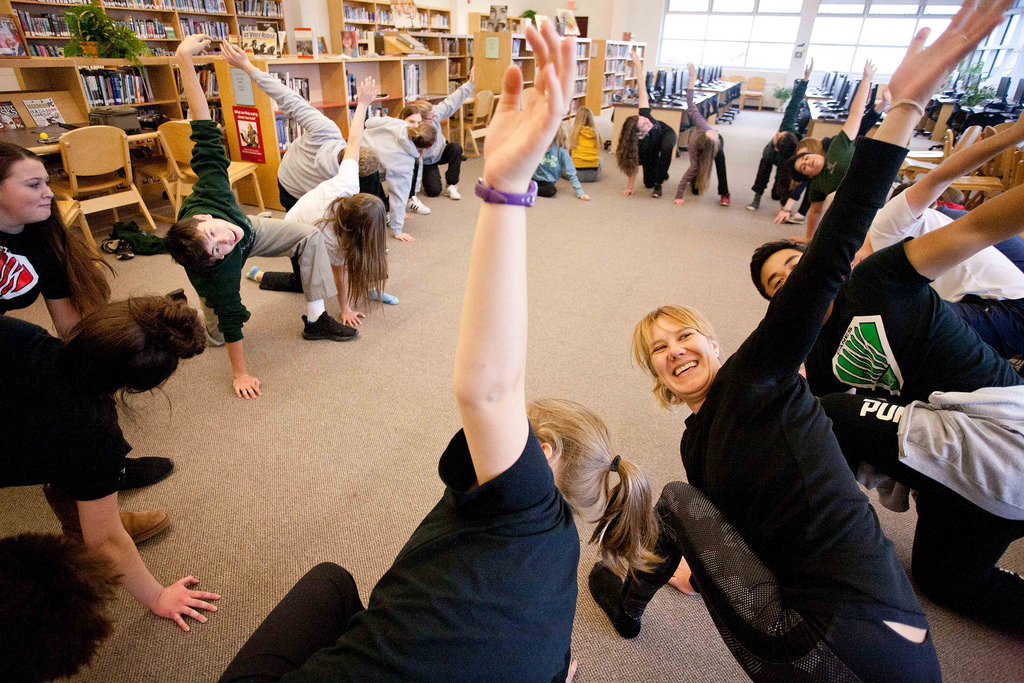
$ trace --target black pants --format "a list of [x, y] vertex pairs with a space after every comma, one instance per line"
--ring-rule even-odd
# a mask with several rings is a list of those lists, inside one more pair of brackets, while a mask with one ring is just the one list
[[279, 196], [279, 200], [284, 207], [286, 212], [292, 208], [297, 203], [298, 199], [290, 194], [278, 180]]
[[663, 184], [668, 178], [668, 170], [675, 153], [677, 136], [674, 131], [666, 130], [662, 137], [660, 146], [656, 149], [640, 154], [640, 162], [643, 169], [643, 182], [645, 187], [650, 189], [657, 185]]
[[546, 181], [536, 181], [538, 186], [538, 196], [543, 197], [553, 197], [557, 194], [557, 190], [555, 183]]
[[429, 197], [436, 197], [440, 195], [443, 189], [441, 182], [439, 164], [447, 164], [445, 179], [447, 185], [458, 185], [460, 178], [463, 149], [459, 143], [449, 142], [445, 146], [437, 163], [423, 166], [423, 183], [425, 194]]
[[274, 681], [299, 668], [319, 649], [333, 645], [347, 629], [351, 617], [363, 609], [354, 580], [349, 572], [334, 563], [321, 563], [305, 574], [271, 612], [243, 646], [220, 679], [222, 683], [233, 681]]
[[[718, 180], [718, 195], [726, 197], [730, 196], [727, 180], [725, 155], [724, 150], [724, 138], [719, 133], [719, 148], [715, 158], [715, 163], [716, 173]], [[696, 177], [691, 182], [691, 189], [694, 195], [699, 194], [697, 186]]]
[[762, 195], [767, 188], [773, 168], [776, 168], [775, 181], [772, 186], [771, 195], [772, 200], [783, 201], [788, 193], [789, 181], [782, 169], [783, 160], [779, 159], [774, 147], [774, 143], [770, 141], [763, 150], [754, 184], [751, 188], [755, 194]]
[[[692, 505], [687, 493], [688, 485], [676, 482], [666, 485], [657, 505], [662, 528], [655, 551], [667, 560], [652, 573], [638, 573], [626, 581], [623, 590], [622, 610], [631, 616], [639, 616], [656, 591], [670, 579], [680, 558], [685, 556], [692, 572], [691, 584], [700, 592], [718, 629], [728, 644], [730, 639], [748, 654], [765, 662], [784, 662], [801, 659], [821, 642], [848, 668], [864, 680], [911, 681], [940, 681], [941, 677], [934, 645], [930, 637], [920, 644], [907, 640], [878, 620], [850, 619], [836, 615], [798, 612], [785, 606], [785, 589], [771, 570], [763, 566], [749, 547], [735, 539], [737, 533], [718, 511]], [[749, 658], [744, 662], [734, 649], [734, 654], [754, 680], [762, 680], [748, 666], [752, 663]], [[764, 680], [776, 680], [769, 671], [762, 671]], [[702, 558], [714, 558], [712, 565], [705, 563]]]
[[830, 394], [820, 401], [833, 424], [833, 430], [848, 462], [855, 472], [859, 462], [865, 462], [899, 482], [917, 491], [918, 518], [912, 556], [912, 574], [917, 584], [932, 600], [995, 625], [1016, 628], [1024, 627], [1024, 578], [995, 566], [1010, 544], [1024, 535], [1024, 521], [1007, 520], [983, 510], [941, 484], [900, 463], [897, 434], [898, 418], [894, 421], [895, 405], [876, 399], [847, 394]]
[[421, 162], [418, 157], [414, 162], [414, 168], [411, 181], [411, 185], [409, 195], [409, 199], [411, 199], [416, 195], [417, 182], [420, 171], [421, 166]]
[[[387, 194], [383, 190], [379, 172], [375, 172], [366, 176], [359, 176], [359, 182], [360, 192], [365, 193], [372, 194], [380, 198], [384, 201], [386, 211], [390, 208]], [[290, 194], [278, 180], [279, 198], [287, 213], [299, 200]]]

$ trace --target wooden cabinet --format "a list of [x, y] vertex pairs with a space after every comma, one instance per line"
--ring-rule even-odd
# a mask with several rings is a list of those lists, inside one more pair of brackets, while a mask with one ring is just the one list
[[602, 110], [612, 107], [614, 102], [626, 99], [625, 88], [631, 88], [635, 91], [637, 87], [637, 76], [633, 71], [630, 53], [635, 48], [640, 55], [642, 66], [645, 59], [646, 43], [633, 41], [594, 40], [591, 53], [590, 78], [586, 101], [586, 105], [596, 114]]

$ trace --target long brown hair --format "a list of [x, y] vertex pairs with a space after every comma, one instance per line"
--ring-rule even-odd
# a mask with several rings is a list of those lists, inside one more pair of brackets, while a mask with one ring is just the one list
[[329, 206], [320, 222], [320, 227], [335, 232], [344, 258], [348, 279], [348, 299], [357, 309], [361, 302], [368, 303], [368, 295], [370, 288], [382, 293], [388, 274], [386, 250], [386, 212], [383, 202], [379, 197], [366, 193], [360, 193], [350, 196], [336, 198]]
[[636, 175], [639, 164], [639, 141], [637, 125], [639, 117], [634, 115], [626, 118], [623, 123], [616, 149], [616, 161], [619, 169], [629, 177]]
[[[46, 220], [24, 226], [25, 230], [41, 232], [46, 249], [65, 269], [70, 291], [70, 303], [79, 314], [84, 315], [110, 300], [111, 288], [103, 269], [114, 275], [113, 269], [89, 247], [80, 231], [71, 231], [63, 223], [55, 198], [50, 203], [50, 215]], [[39, 157], [30, 151], [11, 143], [0, 143], [0, 184], [7, 179], [15, 163], [22, 160], [40, 161]]]
[[602, 141], [600, 135], [597, 130], [595, 119], [592, 111], [587, 107], [583, 106], [578, 109], [569, 137], [569, 144], [568, 148], [570, 152], [574, 152], [579, 143], [579, 137], [581, 132], [584, 127], [590, 127], [594, 134], [598, 149], [602, 148]]
[[711, 170], [716, 156], [719, 149], [719, 140], [713, 139], [705, 133], [707, 131], [703, 131], [697, 135], [695, 140], [690, 143], [695, 145], [697, 153], [697, 158], [698, 170], [695, 178], [698, 194], [704, 194], [709, 182]]
[[[528, 418], [538, 439], [551, 447], [556, 484], [565, 499], [579, 516], [587, 522], [597, 522], [589, 542], [599, 544], [604, 563], [621, 578], [634, 571], [649, 571], [662, 560], [654, 552], [659, 526], [650, 485], [643, 471], [627, 460], [612, 455], [610, 436], [606, 426], [599, 416], [576, 402], [563, 399], [541, 399], [527, 406]], [[613, 474], [619, 481], [613, 484]]]
[[197, 312], [185, 303], [158, 296], [144, 296], [108, 304], [83, 317], [72, 330], [61, 357], [63, 371], [90, 393], [111, 395], [118, 391], [122, 399], [125, 394], [146, 392], [159, 386], [173, 374], [180, 360], [202, 353], [205, 347], [204, 329]]

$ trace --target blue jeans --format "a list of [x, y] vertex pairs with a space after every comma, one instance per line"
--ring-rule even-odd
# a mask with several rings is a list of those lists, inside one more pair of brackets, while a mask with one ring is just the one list
[[952, 308], [961, 319], [1004, 358], [1011, 358], [1024, 354], [1024, 299], [1008, 300], [984, 299], [974, 296], [966, 296], [959, 302], [951, 303]]

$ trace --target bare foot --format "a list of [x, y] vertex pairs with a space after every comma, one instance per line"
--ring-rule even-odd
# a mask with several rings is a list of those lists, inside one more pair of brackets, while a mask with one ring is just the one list
[[681, 592], [687, 595], [697, 595], [696, 591], [693, 589], [690, 581], [692, 573], [685, 559], [681, 558], [679, 564], [668, 583]]

